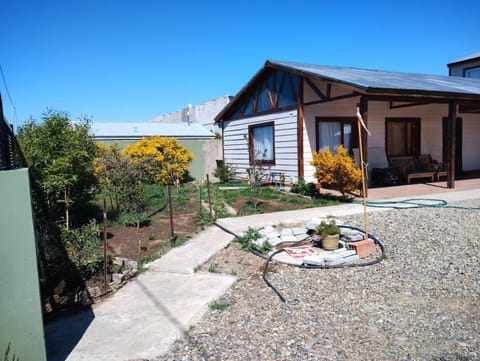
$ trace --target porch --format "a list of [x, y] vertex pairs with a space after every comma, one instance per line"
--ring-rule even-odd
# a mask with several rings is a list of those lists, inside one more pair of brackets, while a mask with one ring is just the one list
[[418, 183], [388, 187], [369, 188], [368, 193], [368, 201], [377, 201], [396, 198], [407, 197], [435, 197], [435, 194], [455, 192], [476, 189], [480, 189], [480, 177], [475, 178], [463, 179], [457, 179], [455, 182], [455, 189], [448, 188], [447, 181], [432, 182], [424, 183]]

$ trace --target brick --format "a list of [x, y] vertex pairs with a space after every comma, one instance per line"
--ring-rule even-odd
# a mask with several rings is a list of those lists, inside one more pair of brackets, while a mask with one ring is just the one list
[[363, 258], [367, 257], [373, 253], [375, 252], [375, 248], [374, 241], [370, 239], [366, 239], [366, 240], [359, 241], [357, 242], [353, 242], [349, 244], [349, 248], [355, 250], [356, 254], [361, 258]]

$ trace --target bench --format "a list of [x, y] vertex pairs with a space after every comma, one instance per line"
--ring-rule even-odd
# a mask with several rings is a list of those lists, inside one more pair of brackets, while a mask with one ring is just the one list
[[409, 156], [392, 156], [388, 158], [392, 169], [393, 167], [401, 179], [409, 185], [412, 179], [429, 178], [431, 182], [438, 179], [440, 175], [445, 175], [442, 170], [441, 174], [435, 167], [436, 163], [431, 160], [431, 157], [428, 153], [427, 155]]

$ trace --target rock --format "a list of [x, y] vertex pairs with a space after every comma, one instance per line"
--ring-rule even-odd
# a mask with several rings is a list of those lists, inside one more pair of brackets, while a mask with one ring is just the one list
[[125, 275], [122, 273], [113, 273], [112, 276], [112, 282], [118, 282], [120, 283], [124, 281]]
[[137, 261], [131, 260], [126, 260], [123, 265], [125, 268], [130, 269], [136, 269], [138, 268], [138, 264]]

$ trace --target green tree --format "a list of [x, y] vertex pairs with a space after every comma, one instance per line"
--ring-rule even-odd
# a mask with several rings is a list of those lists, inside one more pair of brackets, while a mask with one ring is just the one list
[[70, 217], [70, 208], [75, 204], [84, 204], [91, 200], [94, 195], [96, 180], [94, 175], [93, 160], [95, 156], [96, 148], [94, 139], [89, 133], [89, 120], [85, 118], [77, 122], [72, 122], [68, 117], [67, 113], [55, 111], [49, 109], [43, 114], [42, 123], [38, 124], [32, 119], [19, 129], [17, 139], [26, 164], [29, 168], [32, 176], [38, 187], [33, 187], [36, 208], [45, 210], [49, 219], [65, 214], [65, 224], [68, 229]]
[[95, 171], [99, 184], [110, 199], [111, 206], [114, 211], [124, 211], [127, 217], [126, 223], [135, 223], [138, 228], [146, 208], [146, 198], [144, 190], [144, 185], [151, 182], [141, 163], [133, 161], [133, 159], [122, 152], [116, 143], [107, 147], [100, 143], [97, 143], [97, 156], [94, 161]]

